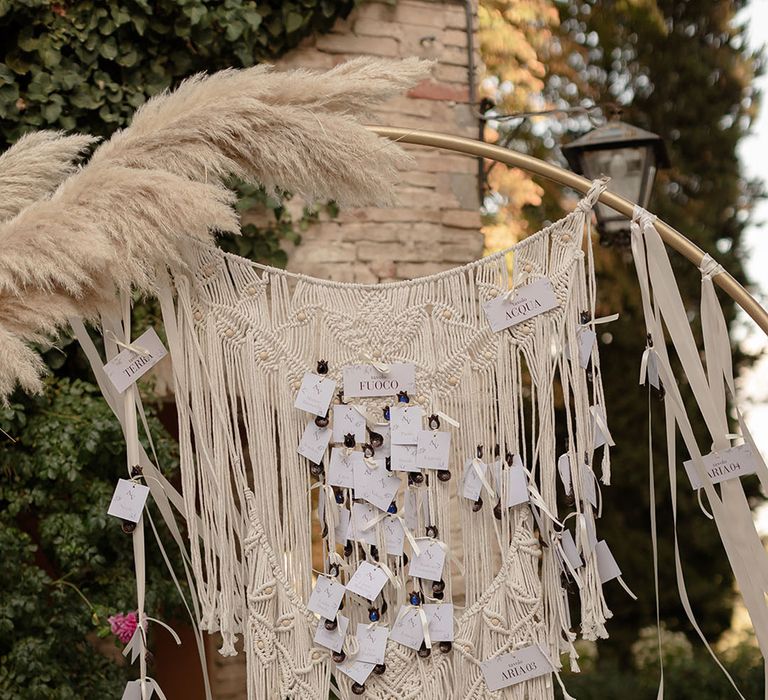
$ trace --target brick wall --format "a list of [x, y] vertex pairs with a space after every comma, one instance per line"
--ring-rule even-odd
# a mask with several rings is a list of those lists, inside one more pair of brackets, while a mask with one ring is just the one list
[[[334, 220], [321, 220], [304, 234], [300, 245], [289, 250], [289, 269], [324, 278], [365, 283], [409, 278], [431, 274], [481, 257], [484, 245], [480, 227], [477, 160], [421, 147], [408, 147], [415, 157], [413, 169], [403, 173], [398, 189], [399, 207], [387, 209], [365, 208], [343, 210]], [[392, 99], [378, 110], [374, 120], [378, 124], [436, 131], [475, 138], [478, 126], [469, 104], [467, 39], [465, 10], [463, 2], [431, 2], [423, 0], [399, 0], [395, 3], [365, 2], [347, 20], [338, 22], [330, 34], [312, 38], [278, 62], [280, 68], [301, 67], [327, 69], [351, 57], [361, 54], [395, 58], [415, 56], [437, 60], [432, 78], [413, 88], [408, 95]], [[245, 655], [223, 659], [217, 652], [218, 640], [211, 638], [209, 665], [216, 700], [245, 699]]]

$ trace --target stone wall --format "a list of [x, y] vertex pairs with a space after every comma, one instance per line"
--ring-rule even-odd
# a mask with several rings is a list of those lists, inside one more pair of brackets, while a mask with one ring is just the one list
[[[369, 283], [429, 275], [480, 257], [484, 248], [480, 226], [477, 163], [474, 159], [418, 147], [408, 147], [415, 159], [413, 169], [403, 173], [398, 189], [399, 207], [386, 209], [366, 208], [343, 210], [334, 220], [323, 219], [303, 235], [302, 243], [289, 251], [289, 269], [322, 278]], [[423, 0], [399, 0], [395, 3], [365, 2], [347, 20], [338, 22], [331, 33], [312, 38], [278, 62], [280, 68], [304, 67], [325, 70], [359, 54], [394, 58], [416, 56], [437, 60], [432, 78], [415, 87], [405, 96], [392, 99], [376, 111], [375, 124], [430, 130], [475, 138], [479, 127], [469, 103], [466, 7], [463, 2], [431, 2]], [[229, 658], [220, 657], [216, 638], [209, 645], [209, 666], [216, 700], [239, 700], [245, 698], [245, 655]]]

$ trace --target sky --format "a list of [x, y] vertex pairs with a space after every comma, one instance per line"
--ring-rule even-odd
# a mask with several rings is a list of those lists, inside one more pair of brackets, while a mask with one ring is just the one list
[[[749, 317], [743, 314], [734, 337], [749, 352], [762, 354], [757, 363], [739, 377], [742, 401], [747, 423], [764, 458], [768, 459], [768, 338]], [[753, 284], [749, 290], [764, 307], [768, 307], [768, 201], [762, 201], [755, 210], [751, 224], [745, 232], [745, 265], [747, 273]], [[743, 140], [739, 149], [739, 154], [747, 176], [761, 178], [768, 189], [768, 75], [763, 75], [756, 82], [763, 95], [762, 108], [749, 137]], [[768, 44], [768, 0], [752, 0], [739, 17], [739, 21], [748, 20], [750, 27], [750, 46], [755, 49]], [[758, 524], [762, 533], [768, 535], [768, 506], [763, 506], [758, 513]]]

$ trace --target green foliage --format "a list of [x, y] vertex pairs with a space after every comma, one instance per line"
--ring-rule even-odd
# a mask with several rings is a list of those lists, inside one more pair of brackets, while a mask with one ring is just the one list
[[[107, 615], [135, 610], [136, 600], [131, 539], [120, 528], [120, 521], [106, 514], [117, 477], [125, 474], [125, 451], [121, 428], [95, 387], [83, 380], [50, 379], [44, 397], [20, 400], [0, 412], [0, 549], [3, 565], [0, 572], [0, 696], [26, 699], [115, 697], [129, 670], [90, 648], [97, 637], [109, 637]], [[146, 609], [159, 618], [179, 613], [181, 603], [157, 548], [151, 541], [147, 540], [148, 599]], [[149, 420], [161, 462], [170, 476], [177, 464], [175, 443], [167, 436], [151, 413]]]
[[304, 0], [259, 2], [242, 0], [162, 0], [153, 3], [147, 0], [52, 2], [48, 0], [0, 1], [0, 141], [7, 145], [27, 130], [38, 128], [59, 128], [105, 135], [127, 124], [132, 113], [149, 98], [192, 73], [234, 66], [248, 66], [278, 57], [310, 34], [327, 31], [338, 17], [345, 17], [355, 5], [354, 0]]

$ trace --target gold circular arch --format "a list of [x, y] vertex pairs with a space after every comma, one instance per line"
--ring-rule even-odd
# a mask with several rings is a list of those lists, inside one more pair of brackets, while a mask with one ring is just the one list
[[[393, 127], [371, 126], [372, 130], [380, 136], [402, 143], [427, 146], [448, 150], [464, 155], [489, 159], [522, 169], [534, 175], [540, 176], [583, 193], [587, 192], [591, 184], [589, 180], [574, 173], [531, 156], [477, 140], [434, 132]], [[756, 323], [768, 336], [768, 312], [729, 272], [725, 271], [714, 276], [714, 280]], [[657, 220], [656, 227], [664, 242], [699, 267], [705, 252], [682, 234], [661, 220]], [[598, 200], [631, 219], [636, 204], [622, 197], [604, 190]]]

